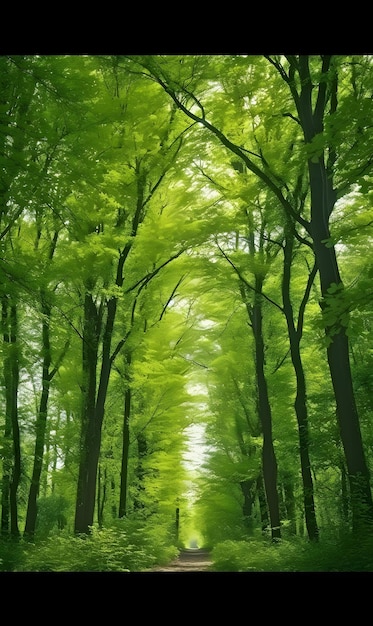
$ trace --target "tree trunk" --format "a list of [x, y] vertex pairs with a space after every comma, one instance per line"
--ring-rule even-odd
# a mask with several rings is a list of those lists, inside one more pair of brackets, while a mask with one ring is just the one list
[[340, 466], [341, 472], [341, 508], [342, 516], [341, 514], [342, 519], [347, 526], [348, 523], [349, 510], [348, 501], [348, 483], [346, 471], [345, 464], [342, 459]]
[[178, 507], [176, 507], [175, 518], [175, 542], [178, 543], [179, 539], [180, 520], [180, 508]]
[[270, 524], [268, 513], [268, 509], [263, 482], [263, 476], [261, 472], [257, 479], [257, 483], [256, 487], [258, 496], [259, 508], [260, 515], [261, 521], [261, 527], [263, 532], [266, 531]]
[[243, 495], [243, 499], [242, 510], [245, 525], [251, 530], [253, 527], [252, 512], [253, 514], [253, 488], [255, 485], [255, 479], [247, 480], [240, 481], [240, 487]]
[[43, 347], [42, 390], [39, 409], [36, 422], [36, 436], [35, 443], [34, 462], [29, 493], [24, 534], [29, 537], [33, 536], [35, 532], [37, 516], [37, 499], [39, 495], [40, 487], [40, 481], [43, 463], [48, 406], [50, 383], [50, 366], [51, 362], [50, 343], [50, 332], [49, 327], [50, 323], [51, 307], [49, 303], [45, 300], [45, 295], [41, 293], [43, 321], [42, 328]]
[[[369, 470], [366, 462], [353, 386], [349, 354], [349, 341], [346, 330], [340, 319], [336, 319], [331, 326], [326, 321], [325, 330], [328, 341], [327, 354], [329, 367], [336, 401], [337, 415], [341, 439], [345, 454], [350, 487], [353, 528], [354, 532], [365, 527], [366, 523], [373, 524], [373, 505], [370, 484]], [[311, 230], [314, 243], [314, 248], [320, 276], [321, 292], [324, 299], [322, 305], [324, 317], [329, 313], [328, 291], [332, 284], [338, 285], [339, 289], [333, 297], [338, 298], [343, 289], [334, 246], [327, 247], [325, 243], [330, 237], [330, 231], [324, 218], [330, 214], [330, 206], [323, 197], [330, 198], [331, 194], [330, 184], [323, 162], [309, 164], [311, 186], [312, 208]]]
[[125, 517], [127, 513], [127, 494], [128, 472], [129, 448], [129, 424], [131, 409], [131, 390], [129, 376], [129, 370], [131, 362], [131, 352], [126, 352], [127, 372], [127, 376], [124, 406], [123, 431], [122, 459], [121, 464], [120, 498], [119, 505], [119, 518]]
[[101, 466], [99, 463], [98, 468], [98, 476], [97, 499], [97, 520], [99, 528], [102, 528], [104, 523], [104, 509], [106, 501], [107, 489], [107, 472], [106, 467], [102, 476]]
[[281, 537], [279, 503], [277, 487], [277, 463], [273, 444], [272, 429], [272, 418], [267, 385], [264, 369], [265, 358], [264, 355], [264, 345], [262, 327], [262, 314], [261, 297], [263, 282], [262, 278], [256, 274], [255, 281], [255, 287], [254, 304], [251, 311], [251, 319], [255, 345], [255, 361], [256, 377], [258, 393], [258, 411], [262, 429], [263, 440], [262, 455], [262, 460], [263, 476], [270, 520], [272, 541]]
[[95, 432], [96, 379], [96, 375], [98, 356], [98, 347], [101, 324], [101, 318], [97, 310], [91, 294], [86, 292], [84, 306], [84, 320], [82, 352], [82, 362], [83, 366], [82, 379], [82, 399], [80, 455], [74, 528], [76, 533], [89, 533], [89, 529], [93, 522], [94, 493], [93, 500], [90, 507], [88, 501], [90, 478], [90, 460], [91, 450], [94, 444]]
[[[21, 456], [20, 433], [18, 419], [18, 398], [19, 368], [18, 359], [16, 355], [12, 364], [12, 408], [11, 412], [12, 418], [13, 445], [14, 455], [13, 473], [10, 485], [10, 503], [11, 525], [11, 536], [18, 539], [20, 535], [18, 520], [18, 511], [17, 494], [21, 476]], [[12, 307], [13, 311], [14, 319], [15, 321], [15, 307]]]
[[[284, 255], [284, 265], [282, 287], [283, 308], [287, 324], [288, 334], [290, 346], [291, 358], [296, 378], [296, 396], [294, 404], [298, 428], [299, 445], [305, 519], [309, 539], [317, 542], [319, 534], [315, 511], [314, 492], [309, 453], [309, 436], [306, 385], [304, 370], [300, 349], [300, 342], [302, 334], [302, 324], [298, 324], [298, 328], [295, 327], [290, 291], [291, 266], [293, 254], [294, 238], [292, 234], [287, 233], [285, 238]], [[306, 290], [302, 305], [306, 305], [307, 291]], [[311, 285], [312, 274], [307, 286], [307, 290]]]
[[4, 432], [3, 455], [2, 497], [1, 530], [1, 534], [5, 536], [9, 535], [10, 525], [10, 501], [9, 497], [13, 461], [12, 460], [13, 456], [12, 451], [12, 425], [10, 407], [11, 398], [10, 395], [11, 386], [10, 365], [10, 357], [9, 348], [10, 338], [8, 324], [8, 298], [5, 294], [2, 298], [2, 325], [4, 348], [5, 355], [4, 359], [3, 372], [6, 404], [5, 411], [5, 425]]
[[[4, 462], [4, 492], [2, 498], [3, 505], [2, 526], [2, 532], [9, 533], [9, 527], [5, 527], [10, 521], [10, 534], [12, 538], [18, 539], [20, 535], [18, 520], [18, 510], [17, 495], [21, 474], [21, 457], [20, 434], [18, 419], [18, 400], [19, 370], [17, 336], [17, 310], [14, 302], [10, 302], [5, 295], [3, 301], [2, 319], [4, 325], [4, 340], [6, 351], [6, 355], [4, 359], [4, 375], [6, 402], [5, 412], [6, 414], [5, 429], [9, 444], [9, 436], [12, 440], [11, 445], [14, 459]], [[8, 449], [10, 454], [10, 444]]]
[[[335, 249], [331, 242], [329, 226], [329, 219], [335, 205], [336, 199], [331, 168], [325, 165], [324, 152], [320, 156], [309, 158], [308, 164], [311, 198], [311, 218], [309, 230], [313, 240], [313, 246], [319, 272], [321, 289], [323, 300], [322, 305], [325, 321], [325, 330], [328, 341], [327, 356], [335, 396], [339, 429], [345, 454], [350, 487], [353, 531], [363, 530], [367, 524], [373, 524], [373, 506], [369, 473], [363, 446], [359, 418], [354, 393], [349, 354], [349, 341], [344, 323], [338, 318], [331, 321], [325, 317], [331, 313], [330, 302], [339, 297], [343, 290]], [[310, 144], [316, 135], [323, 132], [323, 121], [326, 103], [326, 81], [320, 82], [316, 107], [312, 109], [312, 94], [313, 86], [309, 71], [307, 56], [299, 56], [299, 73], [301, 80], [301, 90], [296, 102], [306, 144]], [[328, 291], [333, 284], [339, 289], [328, 299]], [[330, 58], [324, 58], [322, 70], [327, 71]], [[336, 110], [336, 95], [332, 104]]]
[[85, 377], [89, 379], [84, 392], [86, 398], [83, 404], [81, 453], [81, 460], [79, 473], [75, 523], [75, 532], [87, 534], [93, 524], [96, 495], [97, 474], [101, 443], [102, 428], [104, 417], [106, 399], [112, 363], [110, 352], [113, 329], [117, 306], [117, 299], [113, 297], [106, 303], [107, 315], [102, 344], [101, 369], [96, 399], [96, 383], [99, 339], [101, 324], [101, 316], [90, 294], [86, 294], [85, 303], [85, 333], [83, 337], [83, 368], [86, 372]]
[[[81, 460], [79, 472], [75, 522], [75, 533], [88, 534], [93, 523], [96, 495], [97, 473], [101, 444], [102, 428], [105, 410], [105, 405], [112, 364], [111, 348], [112, 338], [117, 309], [117, 298], [113, 296], [102, 304], [98, 311], [91, 295], [87, 293], [85, 299], [85, 325], [88, 342], [92, 340], [91, 348], [83, 346], [83, 371], [89, 372], [88, 376], [89, 384], [87, 389], [84, 393], [86, 397], [83, 408], [81, 447]], [[145, 172], [140, 172], [140, 160], [137, 165], [137, 198], [136, 209], [132, 222], [131, 236], [135, 237], [140, 223], [143, 217], [144, 201]], [[132, 241], [126, 243], [119, 256], [115, 283], [117, 287], [122, 287], [124, 281], [123, 274], [124, 265], [132, 246]], [[106, 321], [102, 339], [102, 351], [100, 377], [96, 396], [97, 362], [98, 348], [102, 325], [102, 306], [106, 306]], [[93, 358], [88, 358], [91, 349]], [[83, 345], [86, 340], [83, 334]]]

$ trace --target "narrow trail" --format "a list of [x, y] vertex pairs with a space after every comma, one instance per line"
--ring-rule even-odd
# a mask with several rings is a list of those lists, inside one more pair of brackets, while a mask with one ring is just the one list
[[200, 549], [183, 549], [178, 558], [166, 565], [157, 567], [146, 571], [155, 572], [170, 572], [174, 573], [181, 572], [191, 572], [208, 571], [212, 563], [208, 550]]

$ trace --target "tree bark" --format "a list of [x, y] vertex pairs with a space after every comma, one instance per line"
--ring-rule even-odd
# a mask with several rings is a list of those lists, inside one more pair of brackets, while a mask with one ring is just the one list
[[[21, 476], [21, 456], [20, 433], [18, 418], [18, 397], [19, 375], [19, 367], [18, 356], [16, 352], [12, 359], [12, 378], [11, 401], [11, 413], [13, 440], [14, 461], [12, 477], [10, 484], [10, 503], [11, 525], [11, 537], [18, 539], [20, 535], [18, 520], [18, 509], [17, 494]], [[17, 322], [16, 305], [11, 306], [12, 343], [15, 347], [16, 340]]]
[[126, 353], [126, 366], [127, 370], [126, 373], [127, 377], [126, 384], [124, 406], [123, 429], [123, 439], [122, 450], [121, 471], [120, 492], [119, 509], [119, 518], [125, 517], [127, 514], [127, 499], [128, 477], [129, 445], [130, 444], [129, 437], [130, 429], [129, 431], [129, 426], [131, 410], [131, 390], [129, 376], [129, 369], [131, 364], [132, 356], [128, 350]]
[[102, 476], [101, 466], [99, 463], [98, 468], [98, 472], [97, 503], [97, 519], [99, 528], [102, 528], [104, 523], [104, 509], [107, 497], [107, 471], [105, 467], [104, 471]]
[[264, 484], [270, 520], [271, 532], [272, 541], [281, 538], [279, 503], [277, 487], [277, 462], [273, 445], [272, 426], [272, 417], [264, 368], [265, 359], [264, 354], [264, 346], [262, 324], [262, 311], [261, 296], [263, 283], [263, 279], [258, 275], [255, 276], [255, 288], [254, 303], [251, 309], [250, 313], [255, 345], [255, 365], [258, 396], [258, 411], [262, 429], [263, 442], [262, 451], [262, 463]]
[[267, 505], [262, 472], [257, 479], [257, 483], [256, 488], [258, 496], [259, 509], [261, 521], [261, 526], [262, 532], [265, 532], [270, 524], [268, 513], [268, 509]]
[[4, 358], [3, 371], [6, 403], [5, 412], [4, 442], [3, 447], [3, 456], [2, 497], [1, 530], [1, 534], [5, 536], [9, 536], [10, 526], [10, 502], [9, 498], [12, 467], [12, 426], [10, 410], [10, 395], [11, 383], [9, 353], [9, 345], [10, 339], [8, 325], [8, 296], [4, 295], [2, 298], [2, 325], [4, 348], [8, 353]]
[[29, 537], [33, 536], [35, 532], [37, 516], [37, 500], [40, 489], [40, 480], [43, 463], [44, 449], [47, 418], [50, 383], [50, 369], [51, 361], [49, 328], [51, 311], [51, 306], [47, 301], [43, 292], [41, 295], [43, 320], [42, 327], [43, 349], [42, 386], [42, 390], [39, 409], [36, 424], [36, 433], [34, 457], [34, 461], [28, 500], [24, 534]]
[[90, 485], [91, 451], [94, 446], [96, 433], [95, 424], [96, 388], [96, 375], [98, 356], [98, 348], [101, 325], [101, 315], [97, 310], [91, 294], [85, 293], [82, 356], [82, 398], [80, 456], [75, 515], [75, 533], [88, 534], [93, 522], [93, 512], [95, 493], [92, 500]]
[[[352, 531], [364, 530], [365, 526], [373, 524], [373, 504], [370, 483], [369, 469], [366, 462], [352, 380], [349, 351], [349, 341], [346, 330], [340, 319], [335, 319], [331, 325], [327, 320], [325, 330], [328, 341], [327, 356], [335, 397], [339, 429], [346, 460], [349, 481], [352, 513]], [[324, 152], [319, 156], [314, 156], [308, 160], [308, 166], [311, 196], [311, 216], [309, 231], [312, 237], [315, 256], [319, 272], [322, 298], [322, 306], [324, 318], [330, 311], [330, 298], [338, 298], [343, 291], [343, 286], [339, 270], [335, 247], [331, 242], [331, 235], [329, 227], [329, 219], [336, 202], [336, 192], [333, 186], [333, 178], [331, 168], [326, 166]], [[301, 92], [296, 101], [298, 112], [306, 143], [310, 144], [316, 135], [323, 131], [323, 121], [326, 103], [326, 84], [320, 82], [316, 106], [312, 109], [312, 92], [313, 88], [308, 63], [308, 56], [299, 58], [299, 75], [301, 79]], [[331, 297], [328, 292], [333, 283], [339, 288]], [[329, 69], [330, 59], [324, 58], [323, 71]]]
[[10, 534], [12, 538], [18, 539], [20, 535], [18, 520], [18, 510], [17, 495], [21, 474], [21, 457], [20, 434], [18, 419], [18, 401], [19, 369], [17, 335], [17, 311], [16, 304], [7, 296], [3, 296], [2, 311], [3, 333], [5, 347], [4, 370], [5, 395], [6, 399], [5, 414], [5, 440], [7, 444], [6, 448], [8, 453], [4, 461], [4, 474], [2, 500], [2, 513], [1, 530], [4, 535]]
[[[285, 236], [283, 277], [282, 282], [282, 291], [283, 309], [287, 324], [291, 358], [296, 378], [296, 395], [294, 405], [297, 420], [302, 481], [305, 519], [309, 540], [318, 541], [319, 533], [315, 511], [314, 492], [309, 453], [309, 437], [306, 383], [300, 348], [300, 344], [302, 333], [302, 321], [297, 322], [299, 327], [295, 327], [293, 311], [290, 294], [291, 267], [293, 258], [294, 238], [292, 233], [287, 232]], [[302, 304], [304, 306], [308, 297], [306, 289]], [[308, 282], [307, 289], [311, 286], [312, 273]]]

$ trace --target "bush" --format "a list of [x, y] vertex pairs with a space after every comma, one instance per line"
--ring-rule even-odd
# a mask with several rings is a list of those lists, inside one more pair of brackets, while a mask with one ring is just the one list
[[243, 541], [225, 541], [218, 544], [211, 552], [215, 571], [236, 571], [243, 572], [247, 571], [262, 572], [268, 571], [279, 572], [322, 572], [345, 571], [373, 571], [373, 540], [369, 535], [361, 537], [347, 536], [337, 540], [326, 539], [314, 544], [302, 538], [283, 539], [276, 543], [263, 539], [250, 539]]
[[66, 515], [67, 515], [68, 503], [66, 499], [62, 496], [53, 494], [49, 496], [39, 498], [38, 503], [37, 525], [36, 529], [37, 535], [40, 539], [45, 538], [53, 531], [63, 530], [67, 524]]
[[151, 567], [157, 563], [169, 562], [178, 552], [177, 547], [167, 544], [167, 533], [162, 531], [162, 526], [155, 527], [139, 524], [138, 520], [134, 521], [124, 519], [116, 521], [111, 528], [99, 529], [93, 526], [91, 535], [82, 537], [68, 536], [61, 533], [40, 542], [24, 544], [24, 558], [22, 566], [18, 565], [17, 571], [42, 571], [59, 572], [63, 571], [76, 572], [86, 571], [97, 572], [107, 572], [115, 571], [119, 572], [142, 571]]
[[14, 571], [22, 563], [23, 559], [23, 552], [21, 542], [13, 539], [9, 537], [10, 538], [0, 538], [0, 571], [7, 572]]

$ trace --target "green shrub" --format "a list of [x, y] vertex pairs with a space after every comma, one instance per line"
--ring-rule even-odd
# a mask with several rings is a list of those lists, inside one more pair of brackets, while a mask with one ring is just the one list
[[77, 572], [86, 571], [97, 572], [120, 571], [118, 572], [140, 571], [150, 568], [156, 563], [167, 562], [176, 556], [178, 552], [177, 548], [168, 542], [167, 532], [162, 529], [162, 525], [156, 526], [142, 525], [136, 520], [123, 519], [115, 522], [111, 528], [100, 529], [93, 527], [90, 535], [82, 537], [68, 536], [62, 532], [39, 542], [24, 544], [24, 559], [22, 565], [17, 567], [18, 571], [45, 571], [58, 572], [62, 571]]
[[21, 542], [15, 540], [10, 538], [0, 538], [0, 571], [9, 572], [15, 570], [22, 563], [23, 559], [23, 551], [22, 547]]
[[296, 537], [273, 543], [265, 539], [250, 539], [243, 541], [224, 541], [215, 546], [211, 554], [215, 571], [248, 571], [261, 572], [265, 571], [284, 572], [302, 572], [363, 571], [373, 571], [373, 538], [367, 535], [362, 537], [346, 536], [334, 541], [328, 538], [316, 543], [312, 543], [302, 538]]
[[67, 517], [68, 501], [62, 496], [53, 494], [49, 496], [39, 498], [38, 503], [38, 509], [36, 533], [40, 539], [45, 538], [53, 531], [63, 530], [67, 523], [66, 515]]

